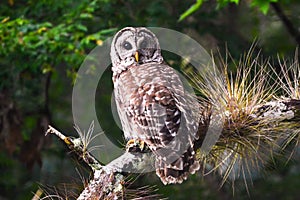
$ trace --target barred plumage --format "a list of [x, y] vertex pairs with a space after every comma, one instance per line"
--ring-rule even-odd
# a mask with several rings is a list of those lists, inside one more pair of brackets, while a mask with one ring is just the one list
[[126, 140], [140, 140], [146, 143], [152, 151], [156, 157], [156, 172], [164, 184], [173, 183], [180, 183], [187, 178], [190, 173], [195, 173], [199, 168], [199, 162], [195, 159], [194, 142], [198, 137], [197, 132], [199, 118], [197, 101], [190, 93], [186, 91], [180, 78], [176, 71], [163, 62], [157, 37], [152, 32], [145, 28], [135, 28], [127, 27], [117, 33], [112, 42], [111, 51], [114, 91], [117, 107]]

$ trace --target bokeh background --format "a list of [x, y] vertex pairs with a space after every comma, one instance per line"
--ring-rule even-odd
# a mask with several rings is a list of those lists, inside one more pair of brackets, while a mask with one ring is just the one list
[[[196, 1], [192, 0], [151, 0], [77, 0], [1, 0], [0, 5], [0, 199], [31, 199], [41, 186], [44, 190], [44, 194], [58, 194], [69, 199], [74, 199], [87, 182], [91, 174], [89, 170], [82, 162], [72, 155], [64, 145], [53, 136], [43, 136], [49, 123], [68, 135], [76, 136], [72, 116], [72, 87], [76, 78], [76, 72], [87, 54], [98, 45], [101, 45], [106, 38], [113, 36], [116, 31], [127, 26], [145, 26], [164, 27], [182, 32], [197, 40], [208, 52], [219, 53], [225, 57], [226, 48], [236, 61], [255, 41], [262, 57], [277, 65], [277, 57], [290, 59], [295, 57], [296, 48], [300, 43], [300, 2], [295, 0], [217, 0]], [[227, 183], [220, 189], [221, 178], [216, 175], [194, 176], [181, 185], [171, 186], [163, 186], [154, 174], [141, 175], [132, 179], [133, 187], [140, 187], [146, 185], [155, 185], [162, 196], [174, 199], [300, 199], [300, 174], [299, 155], [297, 151], [287, 165], [286, 159], [273, 160], [278, 164], [276, 168], [271, 165], [254, 175], [252, 183], [248, 182], [248, 193], [243, 180], [237, 180], [235, 184]], [[101, 86], [97, 92], [97, 114], [104, 116], [99, 120], [104, 131], [115, 144], [122, 147], [124, 143], [121, 130], [115, 125], [111, 110], [111, 95], [112, 91], [111, 72], [107, 70], [101, 80]], [[177, 56], [167, 55], [167, 62], [176, 63]]]

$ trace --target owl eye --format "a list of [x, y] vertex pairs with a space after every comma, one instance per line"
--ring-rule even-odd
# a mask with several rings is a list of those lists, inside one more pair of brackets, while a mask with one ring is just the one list
[[124, 42], [123, 45], [123, 47], [127, 50], [131, 50], [132, 49], [132, 45], [128, 42]]
[[148, 44], [148, 41], [147, 40], [143, 40], [140, 44], [140, 48], [143, 49], [147, 48]]

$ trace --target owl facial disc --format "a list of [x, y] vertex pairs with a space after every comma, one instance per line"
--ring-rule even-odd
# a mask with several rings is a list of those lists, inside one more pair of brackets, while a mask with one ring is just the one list
[[115, 74], [121, 73], [127, 70], [129, 66], [136, 65], [140, 65], [151, 62], [162, 63], [163, 59], [161, 55], [161, 52], [158, 40], [154, 34], [149, 30], [145, 28], [141, 27], [137, 28], [130, 27], [126, 27], [118, 32], [113, 39], [111, 47], [111, 54], [110, 52], [113, 67], [112, 69]]

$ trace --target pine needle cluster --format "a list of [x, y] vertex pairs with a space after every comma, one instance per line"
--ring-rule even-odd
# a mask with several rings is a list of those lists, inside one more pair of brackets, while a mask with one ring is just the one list
[[[273, 160], [275, 156], [285, 154], [288, 147], [293, 150], [288, 155], [289, 159], [299, 143], [300, 122], [299, 124], [300, 92], [299, 82], [300, 80], [300, 70], [296, 52], [295, 60], [289, 63], [285, 61], [278, 59], [279, 67], [279, 71], [267, 60], [262, 59], [260, 52], [254, 53], [255, 45], [247, 52], [241, 58], [237, 63], [227, 52], [226, 58], [212, 58], [211, 70], [205, 70], [205, 72], [196, 72], [192, 70], [186, 70], [186, 75], [191, 81], [195, 90], [199, 96], [200, 105], [210, 105], [203, 107], [212, 108], [205, 111], [208, 112], [215, 112], [215, 115], [207, 114], [210, 126], [213, 126], [216, 121], [222, 120], [222, 127], [219, 137], [208, 153], [203, 153], [200, 148], [198, 151], [198, 158], [201, 162], [203, 166], [203, 175], [217, 171], [222, 177], [222, 185], [228, 180], [244, 179], [246, 187], [249, 181], [261, 171], [267, 164]], [[214, 116], [219, 116], [218, 120], [214, 120]]]

